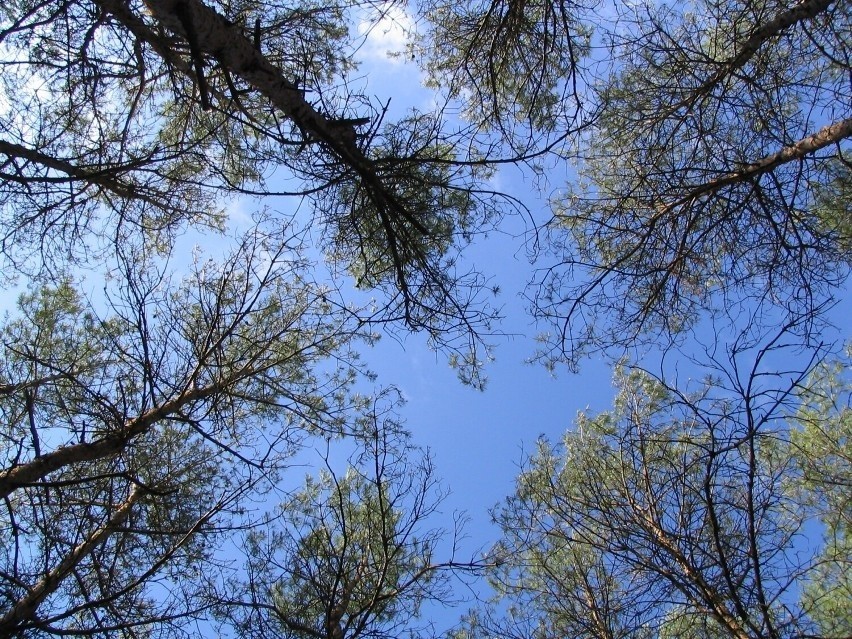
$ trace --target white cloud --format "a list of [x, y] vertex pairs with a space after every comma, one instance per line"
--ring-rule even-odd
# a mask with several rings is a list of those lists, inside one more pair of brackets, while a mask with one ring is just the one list
[[381, 60], [396, 64], [402, 64], [406, 62], [405, 56], [392, 55], [402, 53], [414, 32], [414, 20], [399, 6], [386, 5], [382, 10], [378, 20], [373, 16], [360, 21], [358, 25], [358, 34], [364, 38], [364, 42], [357, 55], [364, 60]]

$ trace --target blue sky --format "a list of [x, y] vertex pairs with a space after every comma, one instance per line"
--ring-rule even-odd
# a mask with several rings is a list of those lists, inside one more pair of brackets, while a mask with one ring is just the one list
[[[487, 367], [489, 382], [483, 393], [461, 385], [441, 354], [430, 352], [421, 336], [410, 336], [401, 343], [387, 338], [364, 356], [379, 376], [379, 382], [398, 385], [408, 402], [402, 413], [417, 443], [432, 450], [437, 470], [452, 493], [445, 503], [445, 513], [463, 509], [470, 516], [468, 549], [483, 547], [494, 541], [498, 532], [491, 527], [487, 510], [512, 492], [521, 461], [533, 450], [535, 440], [540, 434], [557, 441], [580, 410], [602, 411], [610, 408], [614, 393], [611, 367], [600, 359], [584, 360], [578, 375], [559, 369], [555, 378], [541, 365], [524, 363], [536, 350], [534, 337], [539, 328], [533, 325], [521, 293], [534, 271], [525, 254], [523, 232], [529, 229], [522, 220], [509, 218], [501, 227], [501, 233], [478, 239], [466, 254], [475, 266], [502, 287], [501, 302], [507, 319], [500, 328], [510, 336], [495, 339], [496, 361]], [[395, 115], [410, 107], [429, 108], [432, 97], [422, 86], [419, 69], [402, 58], [388, 58], [384, 52], [401, 48], [409, 21], [399, 11], [374, 28], [358, 55], [368, 95], [375, 95], [379, 103], [391, 98]], [[495, 176], [496, 187], [527, 202], [537, 224], [548, 220], [546, 198], [534, 192], [530, 179], [516, 170], [506, 168]], [[826, 336], [828, 340], [848, 339], [848, 313], [852, 308], [846, 301], [834, 314], [840, 331]], [[691, 375], [701, 378], [705, 374], [686, 362], [668, 359], [667, 368], [682, 373], [681, 382]], [[699, 334], [704, 344], [726, 339], [705, 327]], [[434, 612], [444, 623], [452, 623], [465, 606], [454, 611]], [[562, 188], [560, 183], [551, 183], [550, 188]]]
[[[530, 223], [517, 217], [505, 219], [499, 231], [477, 240], [464, 257], [502, 288], [497, 303], [503, 307], [505, 320], [499, 328], [506, 335], [493, 337], [495, 361], [487, 366], [488, 385], [483, 393], [461, 384], [443, 354], [430, 350], [423, 335], [385, 336], [376, 347], [364, 351], [365, 362], [378, 374], [378, 385], [396, 385], [406, 401], [401, 413], [417, 444], [432, 451], [438, 476], [451, 493], [442, 506], [447, 521], [434, 521], [430, 524], [452, 526], [452, 512], [465, 511], [470, 518], [463, 552], [473, 553], [496, 540], [497, 531], [491, 526], [487, 510], [511, 493], [521, 463], [541, 434], [556, 441], [570, 425], [579, 410], [601, 411], [610, 408], [613, 395], [611, 367], [600, 359], [584, 360], [578, 375], [562, 369], [554, 376], [541, 365], [525, 363], [536, 350], [535, 334], [540, 329], [533, 324], [521, 295], [534, 270], [526, 256], [523, 235]], [[363, 92], [380, 104], [392, 99], [388, 120], [392, 120], [414, 106], [428, 112], [434, 97], [422, 87], [419, 68], [402, 58], [388, 57], [385, 52], [401, 48], [409, 20], [397, 11], [375, 27], [358, 52], [360, 71], [354, 74], [363, 84]], [[495, 177], [495, 187], [527, 202], [537, 224], [545, 221], [549, 215], [545, 198], [535, 192], [530, 179], [514, 169], [503, 169]], [[268, 200], [235, 203], [231, 210], [236, 224], [246, 213], [265, 206], [288, 213], [298, 204], [298, 200]], [[453, 623], [467, 606], [444, 612], [429, 611], [441, 623]], [[181, 243], [184, 255], [198, 238], [191, 233]], [[96, 275], [82, 289], [95, 293], [100, 289]], [[14, 294], [0, 301], [0, 309], [9, 308]]]
[[[464, 258], [500, 286], [501, 292], [494, 302], [503, 308], [505, 320], [498, 328], [506, 335], [493, 338], [495, 361], [487, 366], [488, 385], [483, 393], [461, 384], [454, 371], [449, 368], [444, 355], [430, 351], [422, 335], [409, 335], [400, 341], [387, 337], [364, 354], [367, 362], [379, 375], [379, 383], [396, 384], [407, 401], [402, 413], [417, 443], [432, 450], [438, 472], [453, 493], [446, 503], [446, 510], [460, 509], [469, 512], [472, 547], [495, 540], [488, 524], [487, 509], [511, 492], [520, 460], [541, 433], [557, 439], [570, 424], [579, 409], [603, 410], [609, 406], [613, 394], [610, 369], [599, 361], [586, 361], [579, 376], [561, 370], [555, 378], [541, 365], [524, 363], [536, 352], [536, 331], [521, 295], [534, 270], [526, 256], [523, 233], [529, 228], [529, 222], [511, 216], [502, 222], [498, 231], [476, 239]], [[388, 56], [387, 51], [401, 51], [410, 22], [400, 8], [393, 8], [384, 20], [373, 27], [357, 56], [368, 94], [383, 103], [391, 97], [390, 119], [413, 107], [430, 110], [434, 97], [422, 86], [420, 69], [403, 57]], [[527, 202], [540, 224], [550, 215], [544, 200], [536, 194], [523, 174], [512, 168], [499, 171], [494, 178], [495, 187]], [[364, 24], [357, 31], [367, 33]]]

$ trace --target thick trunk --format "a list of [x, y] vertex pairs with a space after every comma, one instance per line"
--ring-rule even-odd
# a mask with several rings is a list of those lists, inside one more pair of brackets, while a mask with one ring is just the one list
[[[283, 114], [294, 122], [310, 139], [319, 141], [351, 169], [355, 170], [363, 179], [374, 174], [370, 164], [357, 144], [356, 134], [351, 122], [327, 117], [315, 109], [305, 98], [304, 93], [295, 82], [284, 77], [281, 71], [266, 58], [244, 30], [198, 0], [146, 0], [146, 5], [154, 17], [167, 29], [197, 46], [198, 53], [210, 56], [232, 75], [240, 78], [270, 100]], [[112, 15], [138, 38], [151, 44], [160, 56], [171, 63], [178, 58], [145, 23], [131, 11], [123, 0], [94, 0], [106, 11]], [[186, 73], [192, 73], [191, 66], [184, 62], [177, 67]], [[188, 22], [194, 32], [190, 36], [185, 26]]]
[[[198, 0], [145, 0], [146, 5], [155, 19], [165, 28], [189, 42], [199, 55], [209, 56], [232, 76], [237, 77], [264, 96], [286, 117], [296, 124], [307, 142], [317, 143], [340, 164], [340, 174], [354, 174], [376, 208], [388, 233], [392, 252], [397, 232], [392, 228], [394, 219], [405, 219], [422, 234], [428, 234], [421, 222], [400, 201], [393, 189], [385, 183], [374, 162], [367, 157], [359, 145], [355, 126], [366, 122], [361, 118], [331, 118], [319, 112], [305, 97], [304, 91], [266, 58], [242, 27], [231, 22]], [[189, 64], [173, 51], [163, 39], [129, 8], [126, 0], [93, 0], [105, 11], [110, 14], [136, 37], [149, 44], [160, 57], [186, 74], [195, 77], [194, 67], [199, 68], [198, 59]], [[187, 33], [187, 26], [194, 31], [191, 35]]]

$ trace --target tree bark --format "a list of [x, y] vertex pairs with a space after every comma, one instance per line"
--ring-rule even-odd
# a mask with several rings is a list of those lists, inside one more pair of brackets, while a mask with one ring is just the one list
[[0, 620], [0, 636], [10, 636], [24, 622], [34, 617], [39, 605], [58, 588], [64, 578], [70, 574], [81, 562], [88, 555], [126, 521], [134, 504], [137, 503], [142, 494], [141, 486], [134, 486], [125, 502], [119, 506], [106, 523], [85, 540], [79, 544], [52, 570], [33, 587], [29, 591], [25, 596], [13, 604], [11, 608]]
[[[195, 30], [194, 37], [199, 53], [209, 55], [233, 75], [238, 77], [264, 95], [287, 117], [313, 139], [320, 141], [350, 168], [356, 171], [363, 178], [374, 175], [372, 167], [358, 146], [354, 129], [350, 123], [339, 121], [321, 114], [305, 98], [304, 93], [295, 82], [284, 77], [281, 71], [266, 58], [240, 26], [234, 24], [198, 0], [144, 0], [152, 15], [167, 29], [183, 38], [187, 37], [183, 23], [189, 21]], [[114, 17], [138, 38], [152, 45], [159, 55], [171, 63], [177, 57], [145, 23], [131, 11], [124, 0], [94, 0], [97, 4]], [[179, 67], [182, 71], [191, 73], [190, 66], [183, 62]]]
[[718, 178], [693, 187], [683, 196], [667, 204], [661, 203], [657, 208], [660, 215], [665, 215], [680, 207], [706, 195], [714, 193], [727, 186], [757, 177], [783, 164], [803, 159], [819, 150], [852, 136], [852, 117], [823, 127], [818, 131], [774, 153], [761, 158], [739, 170], [728, 173]]
[[739, 50], [733, 57], [722, 63], [721, 67], [686, 98], [664, 111], [664, 117], [668, 117], [681, 108], [686, 107], [690, 108], [701, 98], [709, 93], [716, 86], [733, 73], [744, 66], [755, 54], [765, 42], [774, 37], [779, 35], [788, 28], [802, 21], [812, 19], [829, 8], [835, 0], [801, 0], [799, 3], [779, 14], [772, 20], [760, 26], [739, 46]]
[[127, 420], [121, 429], [98, 440], [68, 445], [23, 464], [17, 465], [0, 473], [0, 499], [5, 498], [20, 487], [30, 485], [43, 479], [52, 472], [69, 465], [108, 457], [120, 453], [131, 440], [146, 432], [154, 423], [176, 412], [191, 402], [209, 397], [221, 389], [220, 384], [197, 389], [191, 389], [135, 418]]

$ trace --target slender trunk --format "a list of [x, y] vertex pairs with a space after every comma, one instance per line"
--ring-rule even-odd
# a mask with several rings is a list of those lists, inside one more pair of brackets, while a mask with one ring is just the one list
[[134, 504], [137, 503], [142, 494], [142, 489], [138, 485], [133, 487], [126, 501], [118, 507], [106, 523], [73, 549], [66, 557], [24, 596], [12, 605], [10, 609], [0, 620], [0, 635], [9, 636], [18, 629], [22, 623], [33, 618], [40, 604], [50, 595], [57, 590], [63, 580], [89, 555], [126, 521]]
[[723, 188], [737, 183], [744, 182], [768, 172], [777, 167], [787, 163], [801, 160], [826, 147], [837, 143], [852, 136], [852, 117], [826, 126], [814, 133], [774, 153], [759, 159], [739, 170], [728, 173], [718, 178], [693, 187], [686, 194], [667, 204], [661, 204], [658, 209], [660, 215], [666, 215], [685, 205], [689, 204], [700, 198], [717, 192]]
[[122, 428], [98, 440], [64, 446], [25, 463], [15, 466], [0, 473], [0, 498], [5, 498], [17, 489], [40, 481], [51, 473], [68, 465], [105, 458], [119, 453], [128, 445], [131, 440], [148, 431], [152, 425], [164, 418], [175, 413], [191, 402], [209, 397], [220, 390], [220, 385], [213, 385], [198, 389], [191, 389], [133, 419], [127, 420]]
[[699, 593], [697, 601], [694, 593], [683, 590], [676, 581], [672, 583], [701, 608], [708, 610], [731, 634], [736, 639], [751, 639], [749, 634], [726, 604], [723, 597], [705, 579], [703, 575], [669, 538], [666, 532], [654, 521], [649, 518], [645, 517], [645, 526], [661, 549], [670, 556], [683, 572], [684, 576], [689, 583], [694, 585]]
[[731, 75], [746, 64], [757, 52], [764, 43], [770, 39], [779, 35], [790, 27], [800, 22], [812, 19], [829, 8], [835, 0], [803, 0], [779, 14], [772, 20], [760, 26], [739, 46], [736, 54], [722, 64], [716, 72], [696, 89], [692, 90], [687, 98], [665, 109], [661, 117], [668, 117], [680, 109], [686, 107], [690, 109], [700, 99], [708, 94], [727, 77]]
[[711, 81], [715, 83], [745, 65], [766, 41], [780, 34], [790, 27], [799, 22], [812, 19], [829, 8], [835, 0], [802, 0], [793, 6], [779, 14], [772, 20], [758, 27], [740, 47], [738, 53], [728, 61], [725, 65]]

